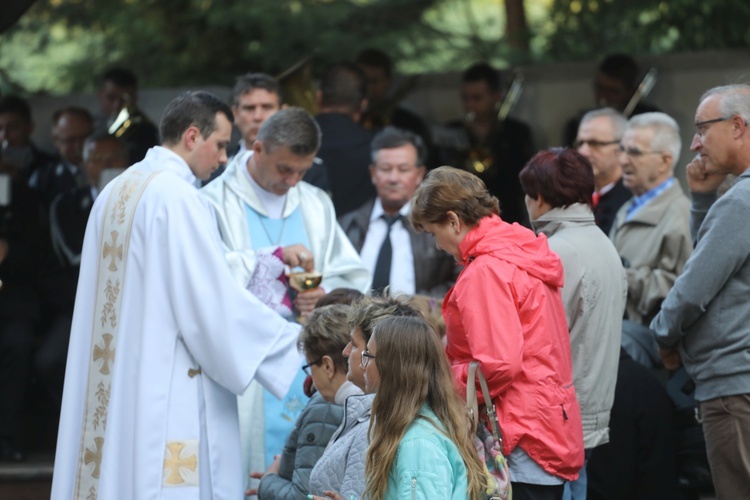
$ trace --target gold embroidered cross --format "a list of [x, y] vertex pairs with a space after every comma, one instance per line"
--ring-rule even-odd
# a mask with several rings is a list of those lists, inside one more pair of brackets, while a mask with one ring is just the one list
[[116, 260], [122, 261], [123, 251], [123, 244], [117, 244], [118, 232], [116, 231], [112, 231], [111, 234], [112, 241], [111, 245], [105, 242], [103, 252], [103, 259], [111, 258], [108, 268], [111, 272], [117, 271], [117, 267]]
[[110, 347], [111, 342], [114, 337], [110, 334], [104, 334], [102, 337], [104, 342], [104, 346], [94, 345], [93, 361], [103, 360], [101, 370], [100, 368], [100, 373], [106, 375], [110, 373], [109, 363], [114, 361], [115, 350]]
[[88, 448], [86, 449], [84, 457], [84, 463], [87, 465], [93, 462], [95, 463], [94, 469], [91, 476], [98, 479], [100, 475], [100, 468], [102, 457], [102, 450], [104, 438], [100, 437], [95, 437], [94, 440], [95, 446], [95, 450]]
[[180, 442], [171, 442], [166, 444], [170, 456], [164, 460], [164, 468], [169, 470], [169, 476], [164, 480], [168, 484], [180, 484], [185, 482], [179, 472], [180, 468], [186, 468], [192, 471], [195, 471], [197, 467], [197, 457], [193, 454], [183, 459], [180, 458], [180, 454], [183, 448], [185, 448], [185, 444]]

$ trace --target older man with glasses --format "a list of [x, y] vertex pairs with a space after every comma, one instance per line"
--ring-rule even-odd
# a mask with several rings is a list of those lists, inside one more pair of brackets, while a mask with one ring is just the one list
[[673, 174], [681, 147], [678, 124], [666, 114], [656, 112], [642, 114], [631, 118], [618, 148], [623, 185], [633, 193], [633, 198], [622, 206], [618, 212], [610, 235], [625, 265], [628, 283], [628, 295], [626, 309], [628, 319], [647, 326], [659, 310], [661, 304], [682, 270], [692, 250], [689, 223], [690, 203]]
[[592, 206], [596, 223], [605, 234], [609, 234], [616, 214], [620, 207], [631, 198], [631, 192], [622, 185], [622, 169], [619, 163], [617, 148], [627, 126], [627, 118], [620, 112], [612, 108], [603, 108], [586, 113], [582, 118], [574, 145], [580, 154], [588, 159], [591, 164], [594, 173], [595, 191], [592, 197]]
[[[745, 498], [750, 490], [750, 351], [750, 307], [746, 304], [750, 290], [750, 132], [750, 85], [732, 85], [711, 89], [702, 96], [695, 117], [696, 133], [690, 148], [700, 156], [688, 165], [687, 176], [692, 196], [692, 229], [696, 239], [695, 251], [663, 303], [662, 309], [651, 324], [666, 367], [674, 370], [682, 363], [696, 384], [695, 398], [699, 401], [710, 466], [718, 499]], [[720, 199], [716, 190], [729, 173], [738, 176], [730, 188]]]

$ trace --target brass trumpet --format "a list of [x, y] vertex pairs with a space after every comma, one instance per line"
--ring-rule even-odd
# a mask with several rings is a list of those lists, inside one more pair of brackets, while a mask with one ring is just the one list
[[136, 125], [143, 123], [150, 123], [150, 120], [137, 107], [129, 94], [123, 94], [123, 98], [124, 104], [114, 121], [110, 126], [108, 130], [109, 134], [121, 139], [127, 135], [129, 131]]
[[[481, 176], [485, 176], [491, 173], [494, 161], [490, 147], [486, 144], [478, 144], [470, 149], [464, 165], [465, 170]], [[522, 93], [524, 77], [520, 71], [515, 73], [514, 77], [503, 100], [500, 104], [496, 115], [499, 127], [503, 124], [518, 101]], [[470, 122], [476, 118], [471, 113], [466, 116], [465, 121]]]
[[653, 67], [651, 67], [640, 83], [636, 91], [631, 98], [623, 112], [624, 115], [629, 118], [632, 114], [639, 102], [649, 94], [655, 84], [657, 77], [657, 70]]

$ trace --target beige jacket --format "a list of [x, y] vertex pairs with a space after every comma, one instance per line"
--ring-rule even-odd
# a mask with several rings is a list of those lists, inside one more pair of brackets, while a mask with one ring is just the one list
[[555, 208], [530, 223], [535, 231], [547, 235], [550, 249], [559, 254], [564, 270], [564, 285], [561, 291], [570, 333], [571, 349], [575, 387], [581, 410], [585, 450], [609, 442], [610, 411], [613, 405], [620, 351], [622, 320], [626, 299], [626, 278], [620, 259], [613, 245], [596, 225], [592, 211], [588, 205], [577, 203], [564, 208]]
[[628, 283], [628, 294], [626, 310], [629, 319], [647, 326], [659, 310], [661, 304], [681, 272], [693, 249], [689, 223], [690, 203], [676, 180], [669, 188], [639, 209], [629, 221], [625, 220], [628, 209], [633, 203], [632, 199], [624, 204], [617, 213], [610, 236], [625, 265]]

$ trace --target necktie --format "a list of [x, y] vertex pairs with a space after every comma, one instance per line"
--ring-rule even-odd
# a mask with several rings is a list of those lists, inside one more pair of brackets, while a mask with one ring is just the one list
[[390, 272], [392, 256], [392, 247], [390, 239], [390, 231], [393, 224], [400, 219], [400, 214], [392, 215], [383, 214], [382, 217], [387, 224], [387, 228], [385, 236], [379, 252], [373, 276], [373, 281], [372, 288], [376, 294], [381, 294], [383, 290], [390, 283]]
[[592, 207], [595, 208], [596, 208], [601, 198], [601, 196], [600, 192], [597, 191], [593, 193], [592, 198]]

